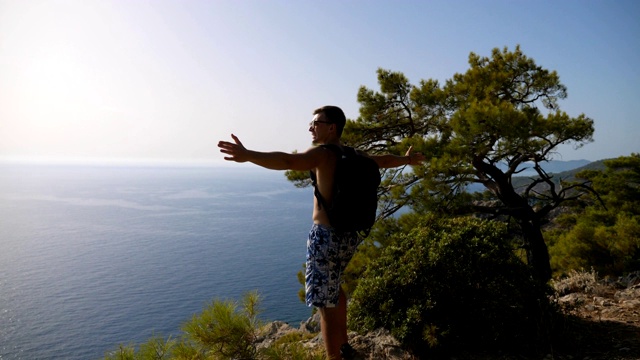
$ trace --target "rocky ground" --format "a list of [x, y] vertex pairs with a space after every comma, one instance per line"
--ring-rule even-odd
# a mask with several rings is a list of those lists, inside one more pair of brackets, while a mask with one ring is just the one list
[[566, 307], [568, 313], [575, 316], [575, 325], [573, 330], [578, 335], [579, 347], [577, 354], [573, 359], [586, 359], [636, 360], [640, 359], [640, 271], [614, 281], [603, 279], [598, 279], [594, 273], [575, 273], [574, 277], [555, 284], [558, 294], [558, 302]]
[[[573, 340], [566, 348], [559, 349], [542, 356], [507, 356], [499, 354], [468, 354], [450, 358], [450, 360], [472, 359], [529, 360], [640, 360], [640, 271], [614, 281], [604, 279], [598, 279], [595, 273], [575, 273], [571, 276], [554, 284], [557, 291], [557, 301], [570, 316], [564, 325]], [[415, 359], [412, 355], [402, 349], [397, 341], [386, 331], [382, 329], [365, 335], [350, 333], [350, 343], [358, 352], [360, 360], [402, 360]], [[302, 323], [298, 329], [281, 322], [275, 322], [268, 325], [267, 331], [261, 341], [266, 344], [293, 332], [302, 332], [310, 335], [308, 340], [304, 340], [304, 346], [311, 351], [322, 348], [322, 341], [319, 333], [318, 318], [314, 317]]]

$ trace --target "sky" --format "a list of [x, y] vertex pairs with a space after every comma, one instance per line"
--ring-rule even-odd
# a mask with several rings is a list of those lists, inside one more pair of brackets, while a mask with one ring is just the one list
[[216, 143], [236, 134], [247, 148], [262, 151], [303, 151], [312, 144], [308, 129], [314, 108], [328, 104], [341, 106], [350, 120], [359, 117], [357, 92], [361, 85], [379, 91], [375, 71], [380, 68], [404, 73], [413, 85], [430, 78], [443, 81], [467, 70], [470, 52], [489, 57], [493, 48], [520, 49], [544, 68], [557, 71], [569, 95], [559, 106], [571, 116], [585, 115], [594, 120], [594, 142], [576, 150], [571, 146], [560, 146], [556, 160], [595, 160], [640, 153], [640, 2], [633, 0], [541, 0], [537, 1], [501, 0], [366, 1], [246, 0], [175, 1], [109, 0], [0, 0], [0, 160], [24, 160], [206, 162], [223, 162]]

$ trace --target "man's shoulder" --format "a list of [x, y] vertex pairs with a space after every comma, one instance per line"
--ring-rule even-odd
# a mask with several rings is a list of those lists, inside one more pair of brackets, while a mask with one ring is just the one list
[[342, 150], [340, 146], [332, 144], [320, 144], [310, 147], [307, 152], [311, 153], [328, 158], [333, 158], [337, 154], [341, 154]]
[[324, 145], [314, 145], [310, 147], [309, 147], [304, 153], [308, 155], [324, 157], [328, 156], [331, 152], [330, 150], [324, 147]]
[[335, 166], [335, 163], [338, 157], [336, 153], [329, 148], [322, 144], [318, 144], [320, 145], [315, 145], [309, 148], [306, 152], [312, 156], [317, 157], [318, 161], [316, 168], [312, 171], [322, 170], [321, 169]]
[[349, 146], [345, 145], [331, 144], [320, 144], [322, 145], [318, 145], [318, 146], [332, 151], [333, 153], [341, 155], [348, 154], [354, 154], [366, 156], [368, 155], [364, 152], [354, 147]]

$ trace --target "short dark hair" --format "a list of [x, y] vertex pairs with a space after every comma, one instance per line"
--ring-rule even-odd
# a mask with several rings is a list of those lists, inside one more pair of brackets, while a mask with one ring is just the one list
[[328, 105], [316, 109], [313, 113], [314, 115], [323, 113], [328, 121], [336, 125], [336, 132], [338, 137], [341, 137], [344, 127], [346, 123], [346, 118], [342, 109], [336, 106]]

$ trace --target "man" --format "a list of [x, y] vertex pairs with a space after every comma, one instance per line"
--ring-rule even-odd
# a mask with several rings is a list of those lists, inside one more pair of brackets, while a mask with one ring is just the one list
[[[317, 306], [321, 316], [321, 330], [329, 360], [341, 359], [341, 347], [344, 356], [348, 358], [347, 353], [351, 350], [348, 344], [347, 329], [347, 306], [346, 297], [340, 286], [340, 277], [362, 239], [357, 233], [337, 233], [331, 226], [328, 214], [314, 196], [313, 224], [307, 244], [306, 284], [306, 301], [308, 306]], [[228, 155], [225, 160], [239, 162], [250, 162], [268, 169], [279, 170], [292, 170], [311, 171], [315, 173], [317, 187], [323, 199], [332, 199], [334, 173], [336, 168], [337, 156], [334, 151], [320, 146], [315, 146], [302, 153], [260, 152], [246, 149], [238, 138], [232, 134], [233, 142], [221, 141], [217, 144], [221, 152]], [[341, 146], [340, 140], [346, 121], [343, 111], [337, 106], [325, 106], [315, 110], [313, 119], [309, 126], [314, 145], [332, 145]], [[380, 168], [388, 168], [406, 165], [416, 165], [425, 160], [421, 153], [413, 153], [410, 147], [404, 156], [386, 155], [366, 155], [377, 163]]]

